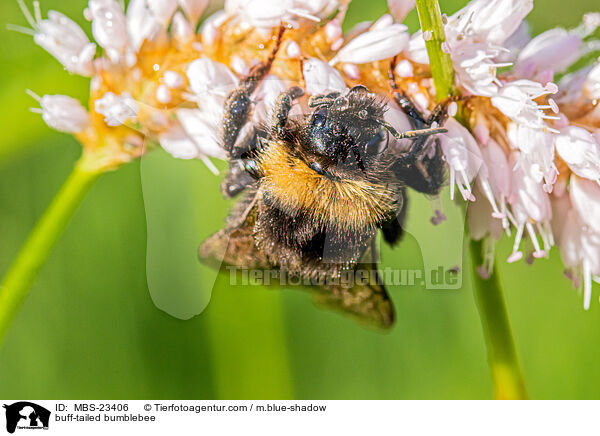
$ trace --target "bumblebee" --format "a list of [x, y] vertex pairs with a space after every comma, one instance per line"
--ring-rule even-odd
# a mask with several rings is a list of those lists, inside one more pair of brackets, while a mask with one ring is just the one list
[[[227, 98], [222, 129], [223, 146], [230, 156], [230, 168], [221, 188], [226, 197], [241, 196], [228, 218], [224, 229], [207, 239], [199, 249], [202, 260], [249, 269], [276, 270], [310, 283], [317, 303], [341, 310], [369, 324], [384, 328], [391, 326], [394, 320], [393, 306], [377, 272], [376, 234], [381, 231], [386, 242], [394, 246], [400, 239], [407, 208], [406, 188], [432, 195], [437, 194], [444, 182], [444, 163], [436, 134], [446, 131], [441, 127], [446, 117], [447, 104], [440, 104], [426, 120], [408, 97], [396, 88], [393, 93], [395, 101], [409, 117], [414, 130], [398, 133], [384, 118], [387, 102], [359, 85], [345, 92], [333, 92], [309, 97], [307, 114], [296, 117], [289, 116], [294, 102], [304, 96], [303, 88], [293, 87], [280, 94], [268, 125], [242, 129], [250, 117], [252, 94], [268, 71], [276, 50], [267, 62], [256, 67]], [[410, 145], [404, 151], [390, 145], [390, 135], [397, 140], [406, 139]], [[338, 280], [349, 276], [352, 286]]]

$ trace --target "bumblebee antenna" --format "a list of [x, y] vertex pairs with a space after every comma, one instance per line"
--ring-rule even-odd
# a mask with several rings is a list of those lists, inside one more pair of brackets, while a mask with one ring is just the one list
[[449, 131], [444, 128], [435, 127], [437, 128], [432, 128], [416, 130], [411, 130], [400, 133], [397, 139], [410, 139], [426, 137], [442, 133], [446, 133]]
[[397, 140], [406, 139], [412, 139], [431, 136], [437, 134], [442, 133], [446, 133], [448, 129], [438, 127], [434, 128], [421, 129], [417, 130], [410, 130], [400, 133], [390, 124], [386, 121], [382, 120], [377, 122], [387, 129]]

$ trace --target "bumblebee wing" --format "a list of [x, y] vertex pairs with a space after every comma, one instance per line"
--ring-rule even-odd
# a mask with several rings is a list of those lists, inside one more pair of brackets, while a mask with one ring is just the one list
[[351, 273], [352, 283], [342, 283], [318, 288], [313, 291], [313, 298], [316, 304], [325, 308], [341, 311], [360, 322], [369, 326], [382, 329], [388, 329], [393, 325], [395, 317], [392, 303], [377, 270], [375, 245], [371, 244], [370, 248], [364, 254], [361, 261]]
[[224, 266], [234, 266], [247, 269], [265, 269], [271, 267], [265, 255], [257, 249], [253, 235], [257, 212], [257, 195], [254, 191], [248, 193], [235, 207], [229, 217], [225, 228], [208, 238], [199, 248], [199, 257], [202, 262], [218, 269]]

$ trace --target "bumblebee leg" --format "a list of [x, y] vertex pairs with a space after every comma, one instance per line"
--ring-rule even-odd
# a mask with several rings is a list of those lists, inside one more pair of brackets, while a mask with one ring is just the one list
[[408, 200], [405, 189], [402, 189], [398, 203], [397, 216], [385, 223], [381, 227], [382, 233], [385, 241], [392, 246], [398, 243], [401, 239], [404, 233], [403, 226], [405, 221], [408, 202]]
[[252, 167], [247, 172], [245, 162], [252, 159], [256, 150], [260, 148], [260, 139], [259, 132], [252, 126], [248, 129], [243, 129], [241, 133], [240, 139], [236, 142], [235, 147], [230, 154], [230, 160], [229, 169], [221, 185], [222, 194], [227, 198], [231, 198], [239, 194], [246, 188], [254, 183], [256, 179], [253, 175], [253, 171]]
[[269, 72], [273, 62], [281, 45], [283, 35], [285, 27], [281, 26], [278, 33], [275, 45], [268, 59], [254, 66], [248, 75], [242, 79], [239, 86], [230, 93], [225, 102], [223, 123], [222, 130], [222, 138], [224, 149], [230, 154], [234, 147], [241, 129], [245, 125], [249, 118], [252, 104], [251, 97], [264, 78]]
[[317, 107], [323, 105], [331, 105], [335, 100], [335, 99], [341, 95], [340, 92], [332, 92], [327, 94], [321, 95], [314, 95], [310, 97], [308, 104], [310, 108]]
[[459, 100], [459, 97], [450, 97], [436, 105], [436, 106], [431, 113], [427, 121], [427, 126], [433, 126], [434, 124], [438, 126], [442, 126], [445, 122], [448, 117], [448, 109], [451, 104]]
[[397, 57], [394, 57], [391, 62], [388, 72], [388, 77], [392, 91], [392, 95], [395, 101], [406, 115], [407, 115], [414, 129], [421, 129], [429, 126], [424, 116], [409, 96], [402, 90], [398, 86], [396, 82], [396, 75], [395, 70], [397, 63]]
[[444, 182], [444, 161], [438, 137], [433, 139], [433, 143], [428, 143], [428, 138], [424, 138], [420, 137], [415, 139], [415, 143], [412, 148], [419, 151], [417, 152], [410, 150], [399, 157], [393, 168], [394, 172], [399, 179], [404, 181], [408, 186], [420, 192], [432, 195], [436, 195], [440, 190]]
[[221, 186], [222, 195], [227, 198], [233, 198], [250, 186], [254, 184], [256, 180], [260, 179], [262, 175], [255, 160], [251, 159], [236, 159], [238, 160], [232, 161], [228, 172]]
[[286, 127], [291, 109], [294, 101], [304, 95], [304, 90], [299, 87], [292, 87], [279, 95], [275, 108], [274, 107], [273, 124], [274, 136], [284, 139], [287, 136]]
[[416, 106], [410, 97], [403, 91], [395, 91], [393, 95], [396, 102], [402, 110], [408, 117], [414, 129], [422, 129], [428, 126], [427, 122], [421, 112]]

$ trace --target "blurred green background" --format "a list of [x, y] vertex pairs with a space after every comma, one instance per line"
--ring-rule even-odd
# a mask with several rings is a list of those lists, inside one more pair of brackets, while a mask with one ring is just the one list
[[[492, 398], [484, 341], [469, 281], [469, 262], [465, 262], [464, 288], [454, 291], [429, 291], [418, 286], [390, 288], [399, 319], [390, 333], [373, 332], [337, 314], [315, 308], [307, 294], [296, 290], [268, 290], [261, 287], [228, 286], [228, 276], [217, 277], [210, 303], [201, 315], [180, 321], [157, 308], [176, 302], [178, 311], [208, 304], [207, 291], [188, 292], [200, 279], [208, 290], [216, 276], [195, 263], [195, 250], [202, 239], [218, 229], [230, 205], [219, 197], [217, 179], [199, 162], [174, 161], [161, 152], [102, 177], [83, 203], [41, 273], [0, 350], [0, 398], [126, 399], [162, 398], [183, 399], [478, 399]], [[27, 87], [41, 94], [65, 93], [86, 101], [88, 81], [68, 74], [27, 36], [5, 30], [4, 23], [25, 24], [15, 1], [0, 1], [0, 126], [0, 272], [5, 272], [31, 228], [67, 176], [80, 151], [73, 138], [52, 131], [28, 108], [36, 103], [24, 93]], [[591, 310], [583, 312], [582, 299], [563, 276], [559, 253], [554, 250], [550, 260], [537, 261], [534, 265], [499, 263], [516, 344], [532, 398], [600, 398], [600, 310], [597, 285]], [[572, 26], [580, 20], [582, 13], [598, 8], [597, 0], [572, 1], [538, 0], [530, 19], [535, 34], [555, 25]], [[423, 262], [417, 241], [409, 235], [398, 250], [383, 252], [383, 266], [421, 268]], [[387, 8], [384, 0], [354, 0], [346, 24], [379, 17]], [[82, 18], [83, 0], [43, 0], [42, 9], [58, 9], [89, 28]], [[441, 1], [442, 10], [450, 14], [459, 8], [464, 1]], [[509, 240], [499, 245], [498, 259], [505, 259], [509, 252]], [[146, 270], [147, 243], [149, 251], [148, 278], [160, 291], [149, 293]], [[410, 219], [413, 223], [430, 217], [413, 209]], [[152, 233], [147, 229], [145, 205], [151, 209]], [[417, 21], [414, 11], [407, 20], [414, 27]], [[177, 299], [178, 292], [190, 300]]]

